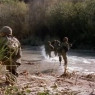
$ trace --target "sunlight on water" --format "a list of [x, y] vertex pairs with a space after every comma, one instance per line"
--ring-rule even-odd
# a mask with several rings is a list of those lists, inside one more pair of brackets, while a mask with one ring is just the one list
[[46, 55], [46, 54], [44, 46], [41, 47], [42, 53], [43, 57], [44, 55], [45, 60], [50, 61], [51, 63], [51, 61], [55, 62], [59, 62], [58, 57], [59, 56], [55, 56], [53, 51], [52, 53], [51, 51], [51, 57], [50, 59], [48, 55]]
[[48, 59], [48, 56], [46, 56], [45, 49], [44, 45], [42, 46], [41, 47], [41, 54], [43, 55], [45, 59]]
[[[84, 57], [86, 56], [82, 57], [78, 55], [77, 54], [73, 56], [74, 55], [69, 55], [68, 53], [67, 57], [68, 55], [68, 68], [70, 71], [74, 71], [72, 70], [77, 71], [84, 73], [95, 73], [95, 68], [94, 70], [95, 63], [95, 59], [93, 58], [90, 57], [92, 56], [88, 57]], [[44, 55], [45, 60], [49, 62], [53, 62], [58, 63], [59, 61], [59, 59], [57, 55], [56, 57], [52, 51], [51, 55], [51, 58], [48, 58], [50, 57], [46, 55], [44, 46], [41, 47], [42, 53], [43, 57]], [[64, 69], [62, 65], [59, 69], [59, 71]], [[64, 61], [61, 62], [64, 63]]]

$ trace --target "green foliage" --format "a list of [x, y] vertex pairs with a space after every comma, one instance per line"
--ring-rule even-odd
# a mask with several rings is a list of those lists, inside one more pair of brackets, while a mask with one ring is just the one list
[[18, 2], [20, 0], [0, 0], [1, 3], [9, 3]]
[[5, 55], [6, 54], [4, 54], [6, 50], [5, 47], [3, 47], [1, 48], [0, 46], [0, 61], [2, 61]]
[[[7, 42], [5, 41], [3, 41], [5, 40], [1, 38], [0, 41], [0, 65], [8, 65], [8, 63], [6, 63], [7, 61], [11, 63], [12, 61], [12, 57], [14, 52], [11, 52], [9, 57], [8, 57], [6, 52], [8, 52], [9, 51], [7, 47], [6, 48], [6, 44], [3, 44]], [[6, 76], [7, 82], [8, 80], [11, 84], [15, 84], [16, 80], [16, 78], [12, 73], [5, 71], [6, 72]], [[0, 66], [0, 71], [2, 68], [2, 66]]]
[[[85, 48], [85, 46], [89, 48], [92, 47], [92, 48], [95, 47], [95, 27], [94, 29], [95, 23], [95, 0], [89, 0], [78, 2], [74, 2], [74, 0], [68, 1], [70, 0], [54, 0], [50, 1], [48, 0], [43, 2], [37, 1], [32, 1], [32, 3], [28, 4], [23, 3], [25, 2], [20, 2], [17, 0], [8, 0], [8, 2], [9, 3], [6, 3], [2, 2], [0, 5], [0, 27], [5, 26], [3, 25], [8, 25], [13, 28], [13, 34], [23, 41], [23, 39], [31, 38], [31, 35], [34, 36], [34, 37], [36, 41], [36, 38], [40, 39], [42, 41], [46, 40], [47, 36], [48, 36], [51, 38], [58, 38], [62, 40], [62, 39], [64, 36], [68, 36], [73, 44], [73, 47], [76, 48]], [[3, 1], [7, 1], [7, 0], [3, 0]], [[33, 43], [32, 41], [31, 43]], [[11, 2], [12, 1], [14, 2]]]
[[49, 92], [38, 92], [37, 95], [50, 95]]
[[29, 95], [31, 92], [32, 91], [27, 88], [24, 89], [24, 88], [25, 87], [21, 88], [17, 86], [5, 86], [7, 87], [2, 87], [0, 90], [1, 90], [3, 95]]
[[0, 22], [1, 20], [0, 25], [1, 27], [5, 25], [10, 25], [8, 26], [12, 27], [13, 31], [13, 34], [17, 36], [20, 31], [20, 33], [18, 37], [20, 37], [21, 38], [23, 34], [25, 34], [26, 33], [28, 29], [27, 25], [28, 25], [26, 21], [27, 11], [28, 9], [26, 4], [22, 2], [15, 2], [13, 3], [4, 3], [0, 5]]
[[55, 4], [48, 8], [47, 14], [48, 22], [47, 20], [47, 25], [49, 28], [51, 35], [55, 35], [53, 34], [60, 36], [58, 37], [62, 39], [64, 36], [68, 36], [71, 40], [72, 43], [73, 41], [73, 46], [79, 48], [85, 48], [84, 44], [85, 45], [89, 48], [89, 45], [95, 46], [95, 44], [92, 42], [95, 40], [91, 40], [95, 38], [94, 19], [94, 15], [93, 15], [95, 11], [94, 10], [95, 6], [94, 8], [95, 0], [89, 1], [91, 0], [84, 2], [78, 2], [76, 3], [63, 1], [62, 3], [62, 1], [59, 3]]

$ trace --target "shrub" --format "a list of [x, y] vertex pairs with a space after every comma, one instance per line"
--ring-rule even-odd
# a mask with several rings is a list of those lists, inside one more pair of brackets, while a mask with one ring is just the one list
[[20, 38], [21, 38], [23, 33], [23, 36], [26, 32], [27, 30], [28, 32], [28, 25], [26, 20], [27, 14], [27, 9], [28, 9], [25, 3], [21, 2], [22, 3], [18, 2], [14, 2], [10, 3], [6, 3], [0, 4], [0, 19], [1, 23], [0, 21], [0, 27], [7, 25], [10, 25], [8, 26], [12, 27], [14, 33], [12, 33]]

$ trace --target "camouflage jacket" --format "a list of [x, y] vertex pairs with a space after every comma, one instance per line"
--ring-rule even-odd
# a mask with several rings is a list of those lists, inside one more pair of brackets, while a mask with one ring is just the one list
[[59, 52], [62, 52], [62, 50], [65, 50], [66, 53], [70, 48], [70, 46], [68, 42], [62, 42], [60, 45], [60, 47], [58, 49]]
[[[0, 59], [1, 61], [5, 61], [9, 59], [10, 55], [13, 57], [11, 57], [13, 61], [17, 63], [21, 63], [21, 57], [22, 55], [20, 42], [17, 40], [17, 38], [11, 36], [9, 37], [5, 36], [7, 37], [0, 37]], [[8, 40], [9, 42], [8, 38], [9, 39], [16, 42], [13, 43], [17, 44], [16, 51], [15, 50], [16, 53], [13, 52], [13, 56], [12, 54], [12, 50], [10, 50], [10, 49], [9, 45], [10, 47]], [[15, 46], [14, 47], [15, 49]]]

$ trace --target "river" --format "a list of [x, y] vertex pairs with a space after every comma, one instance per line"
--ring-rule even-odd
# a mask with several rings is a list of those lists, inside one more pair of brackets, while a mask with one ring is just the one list
[[[64, 68], [63, 63], [61, 66], [59, 65], [58, 56], [56, 58], [52, 52], [52, 56], [50, 59], [47, 55], [46, 57], [44, 46], [38, 47], [33, 47], [27, 46], [29, 47], [25, 46], [27, 47], [24, 46], [22, 50], [23, 51], [22, 55], [23, 53], [22, 60], [22, 66], [18, 67], [20, 68], [19, 72], [22, 68], [22, 70], [27, 70], [32, 73], [37, 72], [54, 72], [59, 74], [60, 72], [60, 74], [63, 73], [64, 69], [63, 71]], [[85, 50], [71, 50], [67, 53], [68, 59], [68, 70], [71, 71], [76, 71], [82, 73], [95, 73], [95, 51]], [[35, 63], [39, 63], [37, 64], [35, 66]], [[64, 63], [64, 61], [61, 62]]]

